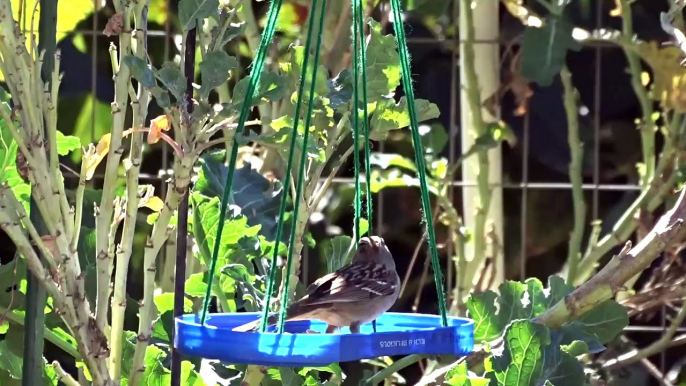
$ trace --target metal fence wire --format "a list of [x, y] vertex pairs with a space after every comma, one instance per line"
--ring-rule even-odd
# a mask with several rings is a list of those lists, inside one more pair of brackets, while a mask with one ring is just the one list
[[[571, 185], [565, 176], [550, 181], [538, 180], [530, 174], [531, 162], [530, 145], [532, 129], [527, 114], [524, 118], [523, 131], [518, 139], [521, 155], [519, 180], [511, 179], [501, 185], [505, 195], [516, 194], [519, 199], [514, 201], [506, 199], [504, 204], [518, 206], [521, 212], [519, 222], [522, 257], [526, 255], [527, 225], [532, 220], [527, 210], [532, 192], [537, 190], [558, 192], [571, 191]], [[408, 30], [408, 41], [411, 50], [418, 51], [422, 48], [440, 50], [450, 56], [450, 82], [442, 81], [449, 86], [449, 111], [441, 111], [442, 116], [448, 117], [450, 123], [446, 127], [449, 133], [448, 157], [451, 165], [455, 163], [461, 152], [454, 138], [459, 138], [459, 108], [459, 55], [445, 47], [456, 47], [461, 43], [457, 35], [447, 39], [420, 37], [413, 37], [412, 30]], [[586, 146], [585, 151], [593, 155], [593, 159], [599, 161], [601, 153], [601, 108], [603, 92], [601, 92], [604, 50], [622, 50], [613, 45], [596, 45], [583, 49], [592, 51], [593, 63], [590, 79], [592, 93], [588, 108], [590, 112], [594, 139], [592, 148]], [[91, 61], [90, 76], [90, 95], [100, 95], [100, 81], [102, 66], [97, 65], [102, 61], [103, 30], [106, 20], [101, 17], [92, 17], [90, 28], [80, 28], [67, 32], [76, 37], [80, 36], [90, 44]], [[601, 183], [600, 162], [595, 162], [590, 180], [582, 186], [590, 194], [592, 218], [598, 218], [603, 194], [615, 192], [634, 192], [640, 189], [636, 184]], [[631, 337], [646, 342], [657, 340], [667, 325], [667, 309], [663, 306], [660, 312], [660, 322], [656, 326], [633, 324], [625, 330]], [[166, 191], [170, 157], [167, 147], [163, 146], [159, 173], [140, 173], [141, 183], [152, 183], [160, 196]], [[174, 54], [171, 39], [173, 27], [168, 17], [162, 29], [150, 28], [148, 36], [150, 46], [162, 46], [165, 60], [171, 60]], [[380, 230], [392, 225], [386, 219], [388, 214], [383, 210], [386, 193], [382, 191], [377, 195], [376, 228]], [[602, 28], [607, 17], [607, 2], [595, 1], [593, 25], [588, 27]], [[650, 359], [662, 375], [669, 370], [667, 360], [670, 350]], [[101, 112], [92, 106], [91, 132], [91, 142], [97, 143], [96, 128]], [[447, 16], [457, 31], [458, 1], [453, 1]], [[454, 180], [452, 184], [451, 197], [463, 186], [475, 186], [475, 181]], [[487, 42], [481, 41], [476, 44], [499, 44], [503, 53], [508, 43], [506, 38], [499, 41]], [[308, 258], [306, 248], [303, 255], [303, 277], [308, 278]], [[454, 268], [450, 262], [445, 268], [449, 282], [453, 280]], [[176, 0], [165, 0], [163, 7], [168, 10], [176, 9]], [[353, 179], [341, 177], [334, 179], [333, 184], [351, 184]], [[521, 262], [506, 260], [506, 270], [510, 270]], [[526, 267], [522, 264], [518, 269], [521, 279], [527, 276]], [[94, 9], [102, 9], [102, 0], [93, 0]], [[96, 186], [101, 184], [102, 175], [95, 175]], [[163, 248], [162, 253], [174, 252], [173, 248]], [[417, 54], [413, 54], [413, 62], [422, 58]], [[506, 19], [508, 14], [504, 10], [501, 19]], [[385, 147], [383, 142], [378, 150], [383, 152]], [[504, 158], [504, 163], [512, 163], [511, 159]], [[678, 330], [686, 332], [686, 326]], [[624, 71], [621, 67], [613, 71]], [[413, 64], [413, 69], [417, 69], [417, 64]], [[69, 67], [61, 70], [69, 72]], [[506, 227], [514, 225], [506, 223]], [[109, 77], [109, 72], [103, 75]]]

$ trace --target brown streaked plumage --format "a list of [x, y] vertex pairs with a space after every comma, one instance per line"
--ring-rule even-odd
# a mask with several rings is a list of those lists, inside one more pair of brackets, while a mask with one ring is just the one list
[[[286, 321], [318, 319], [328, 324], [327, 333], [332, 333], [341, 327], [349, 327], [351, 332], [358, 333], [361, 325], [373, 321], [389, 309], [399, 297], [400, 281], [393, 258], [383, 239], [378, 236], [362, 237], [356, 252], [350, 264], [320, 278], [309, 286], [305, 295], [288, 307]], [[260, 319], [232, 329], [235, 331], [256, 331], [260, 325]], [[278, 320], [278, 315], [271, 315], [268, 319], [268, 325], [275, 325]]]

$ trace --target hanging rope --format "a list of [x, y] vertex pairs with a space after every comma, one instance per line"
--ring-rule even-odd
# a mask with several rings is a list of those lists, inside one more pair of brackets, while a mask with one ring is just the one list
[[[312, 111], [314, 101], [316, 82], [316, 77], [318, 66], [326, 3], [327, 0], [323, 0], [320, 9], [320, 14], [318, 26], [318, 33], [314, 56], [314, 63], [312, 71], [307, 109], [305, 116], [304, 130], [298, 177], [295, 193], [293, 215], [293, 224], [291, 228], [285, 274], [277, 332], [282, 332], [285, 320], [290, 289], [290, 279], [297, 227], [295, 225], [297, 215], [299, 210], [302, 192], [302, 187], [306, 171], [307, 149]], [[314, 26], [314, 18], [319, 0], [313, 0], [311, 4], [308, 31], [304, 54], [294, 120], [294, 126], [292, 134], [286, 175], [290, 175], [290, 171], [300, 119], [300, 114], [309, 61], [310, 49]], [[276, 269], [275, 265], [279, 239], [277, 238], [270, 276], [274, 275]], [[285, 199], [282, 199], [279, 218], [279, 227], [284, 222]], [[262, 322], [262, 332], [266, 331], [268, 312], [268, 306], [265, 306]], [[271, 296], [270, 292], [265, 295], [266, 302]], [[284, 191], [288, 191], [288, 187], [284, 187]], [[272, 284], [274, 280], [270, 277]]]
[[363, 18], [364, 10], [362, 0], [352, 0], [353, 26], [353, 78], [355, 78], [353, 107], [353, 137], [355, 165], [355, 200], [354, 204], [355, 214], [355, 247], [360, 240], [360, 220], [362, 216], [362, 189], [360, 183], [360, 158], [358, 148], [360, 141], [359, 92], [361, 80], [362, 86], [362, 125], [364, 133], [364, 148], [366, 185], [365, 196], [367, 203], [367, 222], [369, 226], [368, 232], [372, 235], [372, 181], [370, 155], [369, 122], [369, 114], [367, 110], [367, 53], [363, 43], [364, 33], [364, 22]]
[[[355, 79], [353, 109], [353, 129], [355, 169], [355, 241], [359, 242], [362, 206], [359, 153], [357, 149], [360, 138], [359, 89], [362, 82], [362, 114], [365, 152], [366, 194], [366, 210], [370, 235], [372, 231], [372, 218], [370, 144], [366, 84], [366, 53], [362, 41], [364, 32], [362, 0], [352, 0], [353, 16], [353, 75]], [[402, 72], [402, 81], [408, 104], [415, 159], [417, 165], [421, 192], [424, 221], [426, 225], [443, 327], [448, 325], [442, 275], [436, 245], [435, 232], [433, 226], [424, 158], [415, 105], [407, 44], [401, 18], [400, 0], [391, 0], [393, 19]], [[294, 200], [293, 219], [298, 216], [306, 167], [307, 150], [321, 43], [325, 14], [326, 0], [322, 0], [317, 27], [318, 32], [307, 107], [304, 119], [303, 140]], [[246, 130], [245, 123], [250, 111], [251, 101], [263, 70], [268, 48], [274, 35], [282, 0], [274, 0], [270, 6], [267, 23], [250, 76], [250, 80], [239, 118], [237, 131]], [[300, 79], [285, 175], [290, 176], [300, 120], [314, 26], [315, 16], [319, 1], [313, 0], [311, 4], [309, 22]], [[205, 324], [224, 223], [237, 159], [238, 141], [234, 140], [232, 148], [227, 178], [224, 191], [212, 259], [209, 269], [208, 287], [203, 304], [201, 324]], [[266, 332], [271, 298], [276, 278], [276, 265], [283, 229], [290, 178], [284, 180], [272, 260], [264, 301], [265, 305], [260, 330]], [[290, 290], [290, 275], [295, 244], [296, 228], [295, 223], [291, 228], [277, 333], [283, 330]]]
[[[243, 134], [247, 135], [245, 124], [249, 114], [256, 86], [259, 83], [267, 54], [268, 49], [274, 35], [278, 18], [283, 0], [273, 0], [269, 10], [267, 23], [259, 46], [257, 55], [252, 69], [250, 75], [250, 80], [246, 92], [238, 122], [237, 132], [244, 130]], [[218, 258], [220, 243], [234, 175], [238, 149], [238, 140], [235, 136], [233, 143], [228, 168], [228, 174], [220, 207], [219, 219], [213, 252], [209, 270], [208, 287], [204, 298], [200, 324], [204, 325], [207, 316], [216, 266]]]
[[418, 123], [412, 81], [409, 55], [402, 18], [400, 0], [391, 0], [391, 6], [393, 14], [393, 22], [396, 43], [399, 52], [403, 87], [407, 101], [415, 160], [418, 172], [423, 211], [423, 217], [426, 227], [431, 254], [431, 261], [434, 274], [442, 325], [447, 327], [447, 318], [443, 280], [436, 244], [436, 240], [432, 217], [424, 157], [424, 153], [418, 127]]

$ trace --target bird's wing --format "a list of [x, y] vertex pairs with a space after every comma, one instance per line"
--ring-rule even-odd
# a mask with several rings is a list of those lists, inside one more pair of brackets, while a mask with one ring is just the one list
[[381, 296], [389, 296], [393, 294], [399, 284], [396, 274], [379, 264], [368, 262], [355, 262], [321, 278], [308, 287], [307, 294], [298, 302], [302, 305], [319, 305], [328, 303], [351, 302], [371, 299]]

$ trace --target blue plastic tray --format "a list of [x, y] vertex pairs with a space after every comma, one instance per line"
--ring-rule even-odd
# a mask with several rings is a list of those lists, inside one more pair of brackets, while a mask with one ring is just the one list
[[407, 313], [386, 313], [377, 319], [377, 333], [373, 332], [372, 324], [363, 325], [359, 334], [351, 334], [346, 327], [334, 334], [321, 334], [305, 333], [308, 329], [324, 333], [327, 324], [317, 321], [304, 321], [286, 322], [284, 334], [249, 332], [233, 332], [233, 328], [261, 317], [261, 313], [209, 314], [205, 326], [199, 325], [199, 316], [194, 314], [180, 316], [175, 319], [174, 347], [185, 355], [245, 364], [298, 367], [327, 365], [336, 362], [343, 362], [383, 356], [419, 354], [465, 356], [473, 350], [474, 342], [473, 334], [474, 323], [471, 319], [448, 317], [448, 327], [441, 327], [439, 316]]

